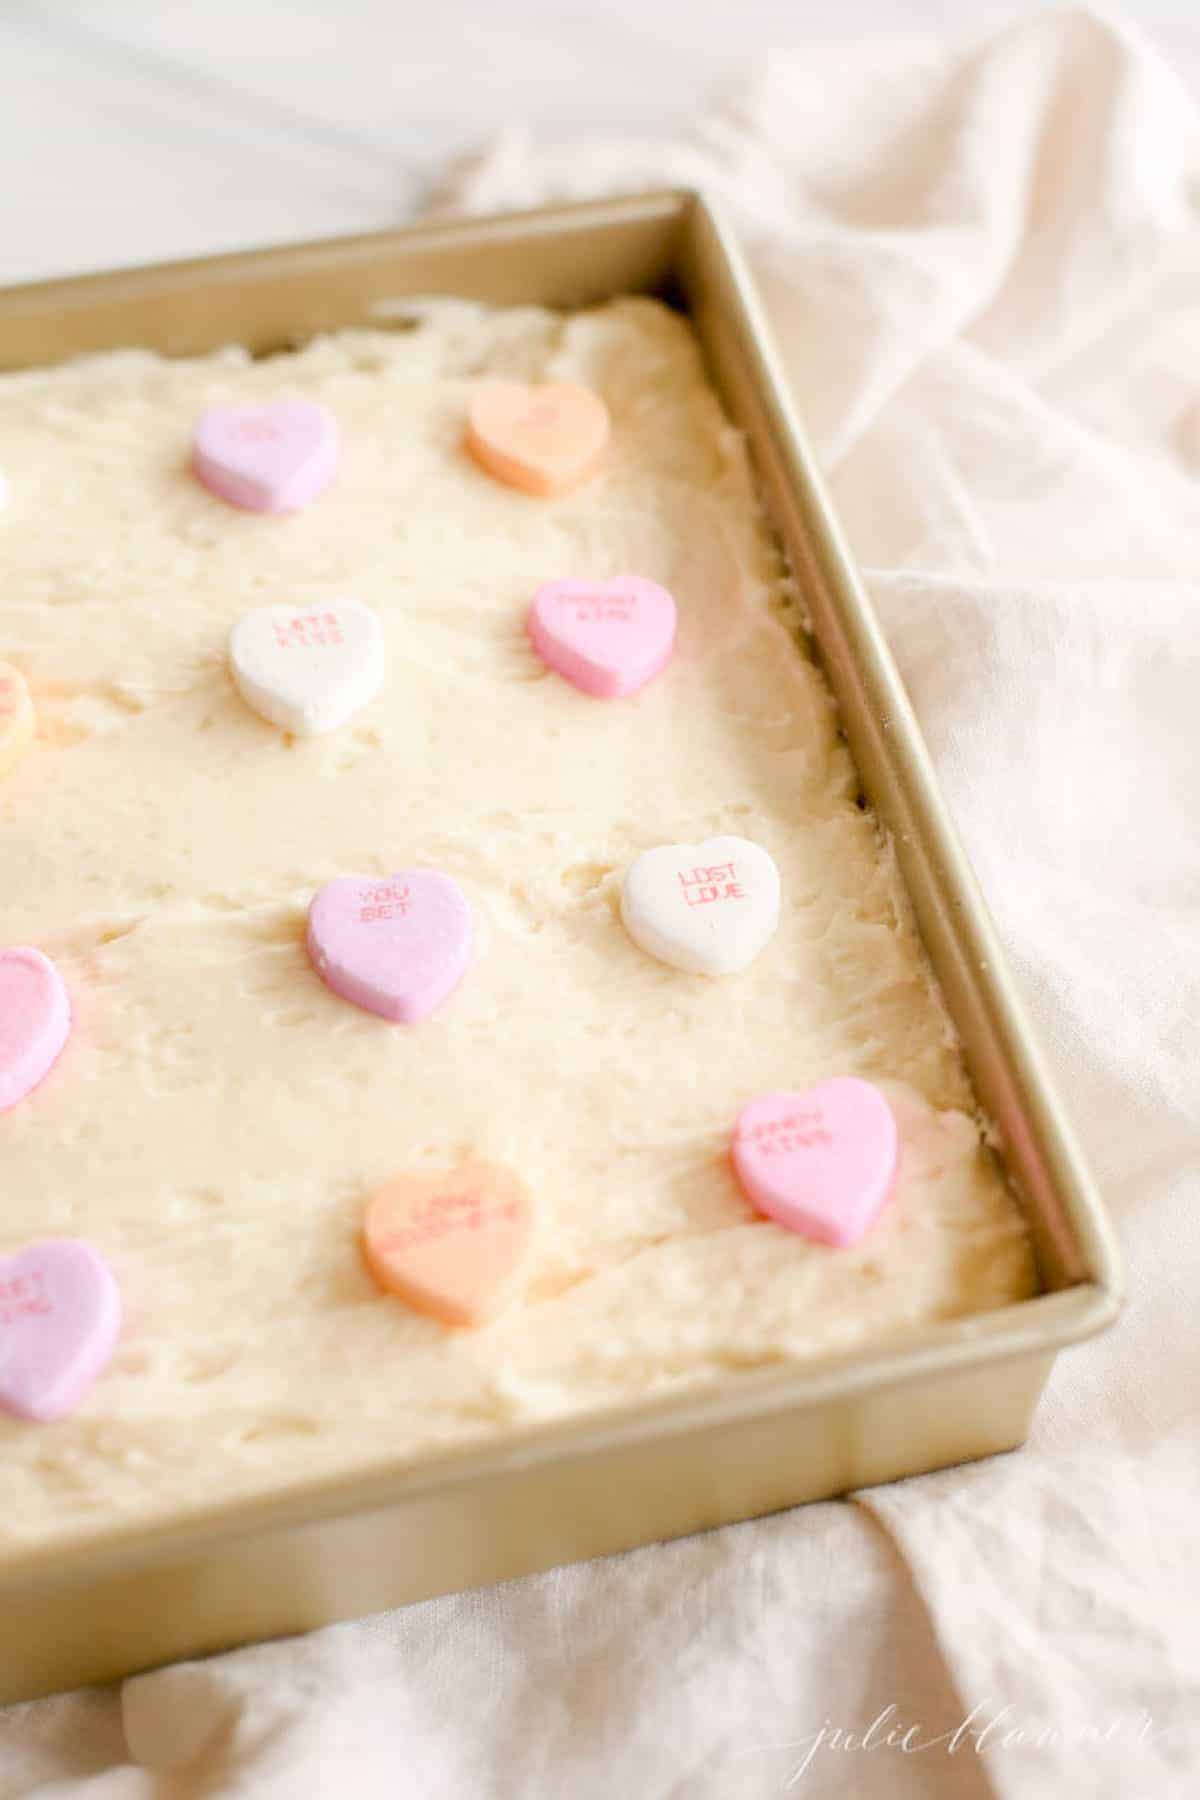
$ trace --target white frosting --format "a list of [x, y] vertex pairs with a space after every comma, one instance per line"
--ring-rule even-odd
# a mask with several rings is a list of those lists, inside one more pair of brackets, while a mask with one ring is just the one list
[[[792, 637], [796, 606], [754, 499], [741, 439], [720, 414], [685, 324], [655, 302], [631, 301], [575, 317], [431, 302], [411, 331], [345, 334], [257, 364], [235, 350], [187, 363], [127, 352], [0, 382], [0, 459], [20, 488], [0, 542], [0, 651], [27, 672], [40, 714], [40, 741], [0, 789], [0, 944], [35, 943], [59, 960], [76, 1008], [75, 1036], [42, 1091], [0, 1121], [3, 1253], [56, 1233], [84, 1235], [112, 1261], [124, 1293], [127, 1327], [115, 1360], [72, 1419], [42, 1428], [0, 1419], [0, 1529], [14, 1539], [61, 1537], [123, 1517], [146, 1518], [608, 1404], [726, 1379], [751, 1366], [847, 1348], [1026, 1295], [1035, 1282], [1026, 1231], [981, 1142], [961, 1065], [911, 932], [891, 858], [862, 810], [825, 683]], [[359, 1257], [363, 1202], [391, 1173], [465, 1152], [514, 1167], [535, 1194], [541, 1225], [523, 1292], [505, 1317], [473, 1333], [450, 1332], [377, 1291]], [[758, 1091], [807, 1085], [838, 1072], [882, 1081], [901, 1123], [903, 1175], [881, 1223], [855, 1251], [831, 1253], [755, 1218], [733, 1184], [726, 1148], [737, 1109]], [[476, 924], [476, 958], [455, 997], [419, 1027], [397, 1028], [335, 997], [308, 966], [304, 909], [327, 879], [423, 864], [445, 869], [466, 891]], [[775, 858], [785, 894], [779, 929], [747, 971], [714, 981], [663, 966], [632, 944], [619, 920], [621, 874], [643, 849], [721, 834], [749, 837]], [[230, 627], [251, 607], [322, 602], [352, 593], [377, 612], [386, 638], [387, 682], [341, 731], [301, 740], [264, 727], [238, 696], [225, 661]], [[678, 652], [663, 676], [630, 700], [598, 703], [545, 669], [525, 634], [529, 597], [549, 578], [634, 572], [664, 583], [680, 603]], [[604, 394], [614, 435], [602, 475], [563, 499], [535, 500], [490, 480], [461, 449], [468, 384], [480, 374], [582, 380]], [[273, 519], [225, 506], [187, 473], [190, 429], [203, 407], [289, 395], [321, 401], [339, 417], [345, 452], [338, 480], [302, 514]]]

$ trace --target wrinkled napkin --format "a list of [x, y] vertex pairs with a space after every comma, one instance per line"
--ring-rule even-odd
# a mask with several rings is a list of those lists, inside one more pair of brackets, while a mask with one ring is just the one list
[[516, 132], [451, 172], [441, 202], [466, 211], [682, 181], [706, 186], [740, 222], [799, 401], [923, 724], [958, 822], [1128, 1252], [1132, 1299], [1117, 1329], [1061, 1358], [1024, 1452], [638, 1553], [421, 1606], [0, 1714], [0, 1794], [170, 1800], [210, 1795], [686, 1800], [777, 1795], [1194, 1797], [1200, 1765], [1200, 1334], [1193, 1278], [1200, 1275], [1200, 130], [1195, 103], [1135, 32], [1074, 10], [972, 41], [774, 54], [679, 142], [583, 142], [542, 150]]

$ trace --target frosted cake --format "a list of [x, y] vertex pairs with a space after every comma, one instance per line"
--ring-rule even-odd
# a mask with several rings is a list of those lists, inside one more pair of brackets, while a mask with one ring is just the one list
[[[911, 926], [890, 849], [863, 808], [826, 685], [805, 648], [798, 600], [757, 503], [741, 439], [718, 408], [687, 324], [657, 302], [629, 299], [578, 316], [423, 302], [402, 331], [344, 333], [257, 363], [235, 349], [187, 362], [127, 351], [0, 381], [0, 461], [12, 488], [0, 525], [0, 654], [25, 674], [38, 714], [37, 740], [0, 787], [0, 945], [37, 945], [63, 973], [75, 1018], [69, 1043], [40, 1087], [0, 1118], [0, 1255], [54, 1236], [86, 1237], [119, 1278], [125, 1322], [114, 1358], [71, 1417], [40, 1426], [0, 1415], [0, 1529], [14, 1543], [164, 1516], [326, 1472], [354, 1471], [622, 1402], [690, 1390], [757, 1368], [881, 1341], [1030, 1295], [1036, 1281], [1027, 1231], [983, 1140], [960, 1058]], [[900, 1173], [892, 1200], [858, 1245], [835, 1251], [761, 1218], [742, 1195], [728, 1159], [731, 1119], [754, 1094], [850, 1074], [879, 1084], [900, 1128]], [[537, 1215], [532, 1248], [507, 1309], [477, 1330], [452, 1330], [380, 1290], [360, 1252], [363, 1205], [397, 1171], [439, 1167], [461, 1156], [515, 1171]], [[305, 952], [306, 909], [323, 883], [411, 866], [444, 870], [466, 895], [475, 931], [468, 974], [445, 1005], [416, 1025], [394, 1025], [332, 993]], [[715, 979], [669, 967], [640, 949], [620, 923], [622, 874], [648, 848], [724, 834], [751, 839], [775, 860], [783, 896], [778, 930], [748, 969]], [[344, 728], [311, 739], [284, 732], [248, 708], [227, 667], [228, 634], [248, 608], [350, 599], [375, 611], [384, 632], [387, 682]], [[679, 608], [675, 658], [653, 684], [610, 704], [580, 692], [534, 654], [525, 614], [540, 583], [632, 573], [669, 589]], [[189, 437], [203, 409], [284, 396], [320, 402], [340, 423], [338, 475], [314, 503], [283, 519], [246, 512], [213, 496], [188, 469]], [[482, 375], [584, 383], [608, 403], [612, 438], [596, 477], [560, 498], [517, 493], [463, 452], [467, 396]]]

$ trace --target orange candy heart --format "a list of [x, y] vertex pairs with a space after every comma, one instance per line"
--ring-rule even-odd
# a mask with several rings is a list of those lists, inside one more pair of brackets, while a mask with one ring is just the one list
[[474, 1326], [482, 1323], [501, 1307], [532, 1240], [533, 1210], [527, 1190], [511, 1171], [471, 1159], [449, 1170], [401, 1173], [384, 1185], [368, 1203], [363, 1225], [363, 1250], [368, 1267], [378, 1283], [411, 1306], [452, 1326]]
[[532, 386], [508, 381], [486, 381], [474, 389], [468, 409], [467, 446], [476, 461], [495, 478], [534, 495], [550, 496], [577, 486], [595, 471], [604, 453], [610, 430], [608, 410], [597, 394], [575, 383], [551, 383]]
[[23, 675], [9, 664], [0, 662], [0, 778], [4, 777], [15, 767], [33, 739], [36, 722], [34, 705]]

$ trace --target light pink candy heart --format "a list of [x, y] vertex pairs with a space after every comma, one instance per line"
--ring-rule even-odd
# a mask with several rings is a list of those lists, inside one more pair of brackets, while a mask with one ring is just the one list
[[845, 1249], [855, 1244], [872, 1226], [893, 1188], [898, 1164], [898, 1133], [893, 1113], [882, 1092], [871, 1084], [855, 1077], [836, 1077], [801, 1092], [772, 1092], [750, 1100], [737, 1117], [731, 1153], [739, 1183], [754, 1206], [784, 1227], [817, 1242]]
[[462, 891], [451, 878], [434, 870], [412, 869], [385, 877], [351, 876], [335, 879], [320, 889], [309, 906], [307, 948], [317, 972], [333, 991], [360, 1007], [397, 1022], [411, 1023], [433, 1012], [460, 983], [469, 961], [472, 941], [471, 913]]
[[278, 513], [298, 510], [310, 502], [332, 480], [339, 460], [339, 436], [336, 421], [325, 408], [306, 401], [291, 400], [250, 407], [208, 409], [193, 428], [192, 465], [197, 478], [210, 490], [236, 506], [259, 512]]
[[72, 1411], [110, 1360], [120, 1332], [121, 1306], [118, 1284], [105, 1260], [85, 1242], [65, 1239], [38, 1244], [0, 1262], [0, 1408], [28, 1421], [49, 1422]]
[[0, 1113], [15, 1105], [43, 1079], [64, 1047], [71, 1029], [71, 1008], [66, 988], [54, 964], [38, 949], [25, 947], [0, 950]]
[[677, 621], [676, 605], [668, 590], [643, 577], [620, 577], [610, 581], [562, 580], [543, 585], [536, 593], [529, 613], [529, 630], [535, 648], [547, 665], [594, 698], [618, 698], [634, 693], [661, 672], [673, 654]]

